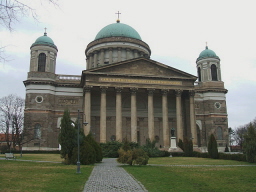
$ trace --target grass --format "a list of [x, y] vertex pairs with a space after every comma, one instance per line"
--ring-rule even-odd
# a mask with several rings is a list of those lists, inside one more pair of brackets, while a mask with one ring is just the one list
[[[225, 160], [219, 160], [202, 158], [176, 157], [165, 157], [161, 158], [150, 158], [149, 162], [150, 166], [122, 166], [144, 185], [149, 192], [166, 192], [170, 191], [187, 192], [195, 191], [200, 192], [226, 192], [230, 191], [234, 192], [243, 191], [249, 192], [256, 191], [256, 166], [214, 166], [217, 165], [256, 165], [244, 162]], [[32, 192], [60, 192], [58, 191], [73, 192], [82, 191], [85, 184], [94, 166], [81, 166], [81, 174], [76, 174], [76, 165], [64, 165], [60, 163], [45, 163], [9, 160], [0, 160], [0, 191], [9, 192], [17, 192], [21, 191]], [[17, 159], [61, 162], [62, 160], [58, 154], [24, 154], [21, 159], [17, 153]], [[209, 166], [170, 166], [168, 165], [211, 165]], [[155, 163], [161, 165], [156, 167]], [[0, 155], [1, 158], [5, 155]]]
[[213, 165], [205, 167], [173, 166], [124, 166], [125, 169], [144, 185], [149, 192], [163, 192], [168, 191], [189, 192], [193, 191], [202, 192], [208, 191], [206, 192], [226, 192], [230, 191], [234, 192], [239, 191], [248, 191], [246, 192], [256, 191], [256, 166], [243, 167], [231, 166], [213, 166], [216, 165], [256, 165], [244, 162], [198, 158], [175, 157], [173, 158], [151, 158], [149, 161], [150, 164], [181, 165]]
[[166, 157], [163, 157], [159, 158], [150, 158], [148, 163], [151, 164], [155, 164], [174, 165], [252, 165], [251, 163], [239, 161], [229, 160], [216, 159], [206, 158], [185, 157], [172, 157], [174, 158]]
[[[81, 174], [76, 174], [76, 165], [65, 165], [61, 163], [46, 163], [32, 162], [9, 160], [0, 160], [0, 171], [1, 169], [0, 178], [0, 191], [7, 192], [13, 192], [11, 191], [20, 192], [24, 191], [29, 192], [41, 192], [45, 191], [50, 192], [64, 192], [82, 191], [85, 183], [90, 175], [93, 168], [92, 164], [88, 166], [84, 165], [81, 165]], [[19, 155], [16, 155], [17, 159], [31, 160], [50, 161], [60, 162], [62, 161], [59, 154], [23, 154], [23, 158], [19, 158]], [[0, 155], [0, 157], [4, 157], [4, 155]]]

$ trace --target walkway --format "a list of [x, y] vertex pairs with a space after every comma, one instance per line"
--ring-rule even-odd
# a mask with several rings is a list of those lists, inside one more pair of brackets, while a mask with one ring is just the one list
[[106, 159], [103, 159], [103, 163], [96, 164], [88, 180], [85, 185], [84, 190], [84, 192], [143, 192], [147, 191], [141, 183], [134, 178], [121, 167], [117, 165], [119, 165], [114, 158], [110, 158]]

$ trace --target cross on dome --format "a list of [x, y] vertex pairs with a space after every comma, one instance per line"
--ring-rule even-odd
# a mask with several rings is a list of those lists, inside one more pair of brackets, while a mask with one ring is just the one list
[[44, 30], [45, 28], [44, 36], [47, 36], [47, 31], [46, 33], [47, 28], [45, 26]]
[[114, 14], [118, 14], [117, 24], [118, 23], [120, 22], [119, 17], [120, 14], [122, 14], [118, 11], [119, 12]]

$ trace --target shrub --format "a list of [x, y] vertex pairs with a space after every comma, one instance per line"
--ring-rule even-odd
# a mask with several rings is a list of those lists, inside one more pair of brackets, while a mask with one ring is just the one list
[[208, 153], [210, 157], [214, 159], [218, 159], [219, 154], [218, 153], [217, 142], [213, 134], [211, 134], [209, 139], [208, 146]]
[[159, 150], [156, 146], [155, 148], [156, 141], [150, 141], [148, 138], [146, 141], [146, 144], [142, 146], [141, 147], [142, 150], [146, 152], [149, 157], [163, 157], [167, 155], [170, 156], [170, 153], [168, 152], [163, 151]]
[[117, 141], [111, 141], [104, 143], [100, 143], [100, 146], [102, 150], [102, 153], [103, 157], [116, 158], [120, 155], [118, 155], [118, 151], [121, 147], [122, 145], [123, 144]]
[[182, 140], [180, 138], [178, 142], [178, 147], [180, 147], [184, 152], [184, 145]]
[[[96, 153], [94, 148], [85, 140], [84, 140], [82, 145], [80, 147], [80, 163], [83, 165], [94, 164], [96, 161]], [[78, 150], [76, 146], [73, 150], [73, 153], [71, 161], [72, 164], [76, 164], [77, 163], [77, 159], [78, 153], [77, 155]]]
[[247, 133], [244, 135], [244, 139], [245, 139], [243, 147], [246, 155], [246, 158], [247, 162], [253, 163], [256, 162], [256, 128], [250, 123], [247, 129]]
[[86, 141], [94, 148], [95, 152], [96, 163], [97, 162], [101, 162], [103, 158], [102, 151], [100, 146], [99, 143], [97, 143], [91, 133], [89, 133], [85, 138]]
[[141, 150], [143, 149], [133, 148], [135, 149], [125, 151], [122, 147], [121, 149], [118, 150], [119, 156], [117, 160], [120, 163], [132, 165], [146, 165], [148, 162], [149, 157], [148, 156], [145, 151]]
[[184, 140], [184, 156], [188, 157], [192, 157], [193, 155], [193, 144], [191, 138], [189, 141], [186, 137]]
[[225, 151], [223, 152], [229, 152], [229, 149], [226, 143]]

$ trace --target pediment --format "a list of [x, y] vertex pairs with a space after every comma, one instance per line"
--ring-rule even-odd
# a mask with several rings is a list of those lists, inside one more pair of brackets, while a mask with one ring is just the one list
[[142, 58], [136, 58], [138, 59], [133, 59], [124, 61], [117, 63], [111, 64], [104, 66], [84, 71], [84, 73], [89, 74], [87, 73], [94, 74], [102, 74], [128, 76], [134, 76], [149, 77], [164, 78], [173, 79], [171, 78], [180, 79], [187, 79], [196, 80], [197, 77], [195, 76], [182, 71], [161, 63], [155, 61], [150, 59]]

